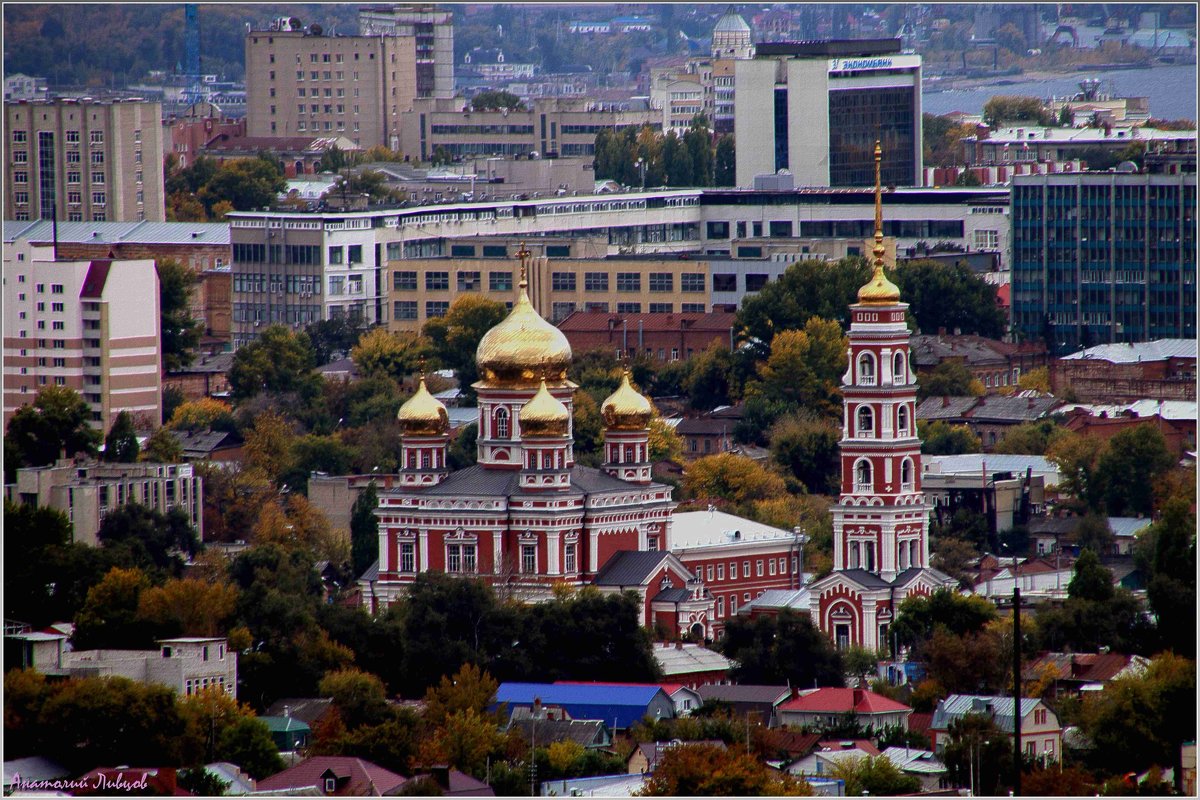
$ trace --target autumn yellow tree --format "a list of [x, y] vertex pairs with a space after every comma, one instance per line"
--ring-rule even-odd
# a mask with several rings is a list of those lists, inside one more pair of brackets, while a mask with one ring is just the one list
[[656, 415], [650, 419], [649, 428], [649, 453], [652, 461], [668, 461], [681, 462], [683, 458], [683, 441], [674, 428], [669, 425], [660, 417]]
[[785, 330], [776, 334], [771, 343], [771, 352], [766, 362], [758, 367], [759, 380], [751, 386], [752, 390], [774, 400], [812, 409], [824, 414], [837, 416], [841, 408], [840, 380], [846, 368], [847, 339], [837, 321], [811, 317], [802, 330]]
[[278, 481], [290, 464], [292, 448], [296, 437], [292, 423], [284, 416], [272, 410], [260, 412], [254, 419], [253, 426], [245, 435], [246, 460], [249, 465], [260, 470], [273, 480]]
[[284, 504], [277, 502], [267, 503], [262, 509], [253, 530], [253, 539], [256, 544], [276, 543], [288, 548], [305, 548], [311, 551], [319, 558], [339, 565], [350, 558], [349, 538], [346, 532], [333, 529], [326, 516], [303, 496], [290, 495]]
[[415, 369], [420, 352], [419, 341], [416, 337], [410, 335], [406, 336], [390, 332], [384, 328], [377, 327], [362, 335], [356, 345], [351, 349], [350, 356], [364, 377], [389, 377], [398, 381]]
[[163, 636], [190, 636], [211, 637], [223, 635], [236, 607], [237, 591], [232, 583], [212, 583], [190, 577], [169, 580], [161, 586], [147, 589], [140, 594], [137, 618], [158, 629]]
[[472, 709], [483, 714], [495, 697], [499, 684], [490, 674], [474, 664], [466, 663], [452, 676], [443, 676], [437, 686], [428, 687], [425, 696], [426, 708], [424, 714], [427, 724], [441, 726], [451, 714]]
[[1049, 371], [1048, 367], [1041, 367], [1025, 372], [1019, 376], [1017, 385], [1020, 390], [1035, 390], [1042, 393], [1049, 393], [1051, 390]]
[[688, 466], [684, 478], [684, 488], [688, 495], [697, 499], [723, 499], [738, 504], [780, 496], [787, 492], [783, 479], [748, 457], [732, 453], [722, 453], [697, 459]]
[[215, 399], [205, 397], [197, 400], [184, 402], [177, 407], [166, 427], [175, 430], [203, 430], [210, 429], [215, 423], [226, 419], [231, 420], [232, 408], [227, 404]]

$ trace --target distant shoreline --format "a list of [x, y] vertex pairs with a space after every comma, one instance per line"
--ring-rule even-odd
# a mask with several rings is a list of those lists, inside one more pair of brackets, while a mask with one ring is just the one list
[[986, 77], [967, 78], [959, 77], [926, 76], [922, 79], [923, 91], [930, 92], [949, 90], [966, 90], [994, 86], [1002, 86], [1026, 82], [1066, 78], [1077, 76], [1081, 79], [1097, 73], [1118, 70], [1153, 69], [1155, 65], [1118, 65], [1109, 64], [1090, 66], [1033, 70], [1015, 74], [1002, 74]]

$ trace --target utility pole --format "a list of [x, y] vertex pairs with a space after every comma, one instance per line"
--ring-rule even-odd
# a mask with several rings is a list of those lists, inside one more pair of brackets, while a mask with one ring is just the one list
[[1021, 734], [1021, 650], [1020, 617], [1020, 593], [1018, 575], [1017, 553], [1014, 546], [1013, 555], [1014, 560], [1013, 627], [1013, 691], [1014, 707], [1013, 711], [1014, 725], [1014, 762], [1013, 791], [1015, 796], [1021, 796], [1022, 757]]

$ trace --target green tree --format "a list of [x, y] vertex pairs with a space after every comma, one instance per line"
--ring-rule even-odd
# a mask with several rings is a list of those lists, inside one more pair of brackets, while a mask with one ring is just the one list
[[743, 400], [741, 416], [734, 425], [733, 430], [734, 440], [739, 443], [769, 446], [771, 442], [771, 429], [779, 421], [796, 411], [795, 405], [786, 401], [769, 398], [761, 394], [753, 394]]
[[194, 349], [199, 343], [203, 325], [191, 317], [189, 302], [190, 295], [199, 279], [194, 271], [175, 259], [167, 258], [156, 261], [156, 269], [159, 280], [162, 364], [164, 370], [168, 372], [180, 370], [191, 363]]
[[478, 423], [470, 423], [462, 428], [453, 439], [450, 444], [448, 455], [448, 461], [451, 468], [457, 470], [476, 464], [477, 456]]
[[196, 796], [220, 797], [225, 795], [232, 782], [222, 780], [214, 774], [201, 767], [197, 767], [178, 771], [178, 786]]
[[381, 327], [363, 334], [356, 345], [351, 349], [350, 356], [364, 377], [386, 376], [398, 381], [415, 370], [418, 359], [418, 348], [414, 347], [415, 342], [412, 338], [406, 339]]
[[786, 610], [777, 616], [764, 615], [752, 618], [734, 617], [728, 621], [721, 644], [721, 652], [738, 664], [730, 674], [738, 683], [804, 686], [842, 686], [844, 681], [841, 656], [824, 633], [814, 626], [809, 617]]
[[673, 131], [669, 131], [664, 138], [662, 150], [662, 157], [666, 183], [670, 187], [685, 187], [694, 185], [694, 174], [691, 154], [683, 142]]
[[965, 595], [947, 590], [939, 590], [929, 595], [913, 595], [901, 603], [898, 616], [889, 631], [900, 645], [913, 646], [930, 639], [937, 628], [944, 628], [957, 637], [983, 631], [988, 624], [997, 618], [996, 606], [984, 597]]
[[152, 635], [137, 617], [140, 595], [151, 586], [149, 580], [140, 569], [122, 569], [114, 567], [100, 582], [88, 591], [86, 602], [74, 620], [75, 626], [72, 641], [75, 650], [86, 650], [102, 648], [115, 649], [145, 649], [152, 644]]
[[382, 681], [375, 675], [353, 668], [331, 671], [322, 678], [318, 690], [323, 697], [331, 697], [347, 727], [352, 729], [361, 725], [372, 725], [381, 723], [389, 715], [385, 689]]
[[1058, 469], [1061, 475], [1060, 491], [1064, 492], [1094, 510], [1100, 510], [1104, 493], [1103, 476], [1097, 474], [1099, 461], [1108, 444], [1094, 437], [1087, 437], [1068, 431], [1053, 441], [1048, 448], [1046, 456]]
[[922, 440], [922, 452], [931, 455], [950, 455], [981, 452], [983, 442], [965, 425], [953, 425], [940, 420], [936, 420], [926, 425], [920, 425], [919, 435]]
[[1186, 499], [1174, 497], [1165, 503], [1161, 516], [1145, 535], [1151, 557], [1148, 571], [1151, 576], [1147, 588], [1149, 604], [1157, 619], [1159, 631], [1165, 645], [1181, 656], [1195, 658], [1196, 634], [1193, 622], [1195, 611], [1196, 519]]
[[511, 110], [523, 109], [524, 105], [518, 96], [504, 90], [485, 90], [475, 95], [471, 101], [471, 107], [473, 111], [495, 111], [504, 109]]
[[314, 355], [307, 335], [294, 333], [282, 325], [273, 325], [264, 329], [258, 339], [236, 350], [229, 378], [235, 399], [244, 400], [262, 392], [315, 394], [320, 379], [313, 371], [315, 364]]
[[711, 186], [713, 181], [713, 156], [712, 135], [702, 114], [694, 119], [682, 140], [684, 148], [689, 154], [693, 172], [693, 185], [700, 186]]
[[42, 466], [53, 464], [60, 455], [71, 457], [78, 453], [94, 455], [102, 438], [101, 433], [90, 426], [91, 408], [81, 395], [69, 387], [47, 386], [38, 392], [32, 405], [22, 405], [9, 421], [6, 440], [12, 441], [21, 464], [25, 466]]
[[1040, 420], [1011, 427], [993, 448], [993, 452], [1006, 454], [1045, 455], [1052, 443], [1065, 431], [1052, 420]]
[[1027, 125], [1053, 126], [1055, 122], [1053, 115], [1043, 104], [1042, 100], [1036, 97], [1004, 95], [996, 95], [984, 104], [983, 119], [985, 124], [994, 129], [1013, 123], [1023, 123]]
[[736, 319], [737, 330], [745, 338], [767, 344], [781, 331], [803, 329], [812, 316], [835, 321], [844, 329], [849, 327], [849, 305], [856, 301], [858, 289], [867, 282], [871, 272], [865, 258], [849, 257], [833, 263], [813, 260], [801, 260], [788, 267], [780, 278], [769, 283], [757, 293], [744, 299]]
[[501, 322], [509, 314], [503, 304], [478, 295], [463, 294], [454, 301], [445, 315], [429, 320], [423, 328], [423, 332], [430, 342], [433, 354], [443, 366], [455, 371], [459, 381], [459, 387], [469, 402], [473, 402], [475, 395], [472, 385], [478, 377], [475, 357], [479, 342], [487, 332]]
[[286, 766], [265, 723], [257, 718], [242, 716], [225, 730], [218, 741], [218, 758], [237, 764], [253, 778], [261, 779], [281, 771]]
[[1115, 539], [1105, 517], [1093, 513], [1085, 515], [1074, 532], [1073, 541], [1083, 549], [1089, 550], [1097, 554], [1108, 554]]
[[991, 338], [999, 338], [1006, 333], [1008, 326], [1006, 315], [998, 303], [995, 286], [989, 284], [964, 265], [948, 265], [928, 260], [915, 260], [896, 267], [893, 278], [919, 330], [925, 332], [960, 329], [965, 333], [972, 333]]
[[261, 157], [234, 160], [221, 165], [213, 176], [198, 190], [197, 195], [211, 214], [215, 204], [225, 200], [238, 211], [247, 211], [270, 206], [286, 188], [286, 181], [282, 170], [273, 159]]
[[728, 404], [731, 398], [730, 373], [732, 365], [732, 357], [729, 349], [714, 341], [700, 353], [693, 358], [691, 371], [684, 383], [684, 387], [689, 398], [689, 402], [694, 409], [709, 410], [718, 406]]
[[806, 492], [816, 494], [836, 494], [840, 483], [840, 457], [839, 444], [841, 433], [838, 427], [826, 420], [809, 415], [798, 414], [781, 419], [770, 430], [770, 450], [772, 459], [776, 465], [797, 480]]
[[734, 141], [732, 135], [724, 135], [718, 138], [716, 147], [714, 169], [714, 185], [718, 187], [732, 187], [736, 185], [736, 157]]
[[145, 448], [139, 456], [140, 460], [155, 463], [177, 463], [183, 460], [184, 453], [182, 444], [171, 432], [167, 427], [156, 428], [147, 440]]
[[751, 385], [770, 399], [788, 403], [795, 407], [812, 408], [825, 415], [834, 416], [840, 413], [841, 404], [840, 379], [846, 369], [847, 340], [837, 322], [813, 316], [809, 318], [802, 330], [782, 330], [771, 340], [769, 357], [759, 368], [759, 382]]
[[322, 366], [338, 358], [347, 357], [366, 330], [363, 323], [354, 318], [343, 316], [309, 324], [304, 331], [308, 338], [312, 349], [315, 366]]
[[973, 786], [973, 793], [977, 796], [990, 796], [1003, 795], [1007, 776], [1012, 775], [1012, 742], [989, 715], [980, 713], [966, 715], [950, 723], [949, 737], [941, 758], [949, 771], [947, 776], [955, 786]]
[[1170, 453], [1162, 434], [1152, 425], [1147, 423], [1121, 431], [1110, 439], [1108, 446], [1098, 460], [1096, 470], [1096, 479], [1104, 488], [1104, 502], [1110, 516], [1150, 515], [1153, 509], [1153, 490], [1158, 481], [1174, 464], [1175, 460]]
[[921, 401], [928, 397], [962, 397], [975, 395], [972, 385], [975, 378], [967, 367], [959, 361], [942, 361], [933, 370], [919, 372], [917, 376], [918, 384], [918, 397]]
[[378, 559], [379, 525], [374, 513], [378, 505], [378, 493], [375, 482], [371, 481], [365, 489], [360, 492], [352, 507], [350, 524], [352, 563], [353, 574], [357, 576], [362, 575], [370, 565]]
[[114, 422], [105, 441], [104, 460], [109, 462], [132, 463], [138, 461], [139, 447], [132, 417], [128, 411], [121, 411]]
[[862, 795], [879, 796], [900, 795], [918, 792], [921, 787], [920, 780], [914, 776], [904, 774], [888, 757], [880, 755], [876, 757], [869, 756], [854, 760], [845, 760], [836, 764], [831, 771], [831, 776], [845, 781], [845, 797]]

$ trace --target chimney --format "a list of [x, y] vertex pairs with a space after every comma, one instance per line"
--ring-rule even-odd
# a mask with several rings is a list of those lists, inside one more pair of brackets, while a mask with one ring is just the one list
[[283, 711], [283, 716], [286, 718], [290, 718], [290, 706], [284, 704]]
[[853, 703], [852, 708], [857, 709], [864, 699], [864, 690], [860, 688], [853, 689]]
[[678, 640], [675, 644], [675, 649], [681, 651], [684, 649], [683, 646], [683, 642]]
[[949, 406], [950, 405], [948, 396], [943, 396], [942, 399], [942, 407], [945, 408]]
[[1033, 409], [1035, 405], [1035, 401], [1033, 397], [1029, 397], [1027, 402], [1027, 406], [1029, 409]]

